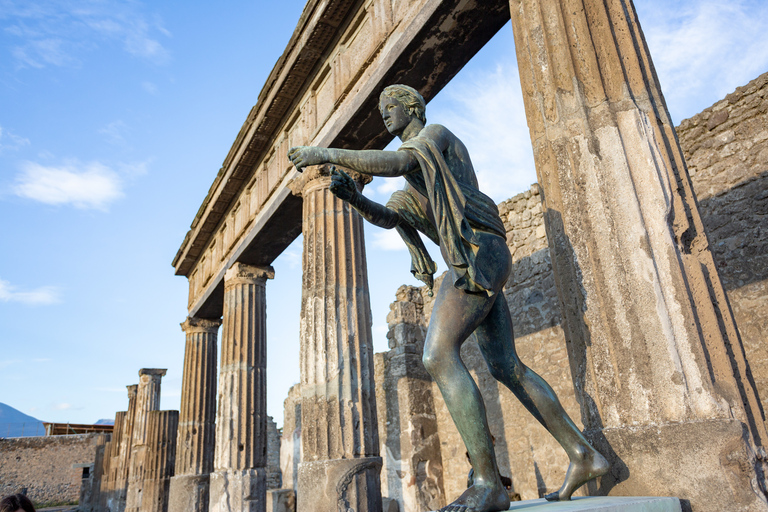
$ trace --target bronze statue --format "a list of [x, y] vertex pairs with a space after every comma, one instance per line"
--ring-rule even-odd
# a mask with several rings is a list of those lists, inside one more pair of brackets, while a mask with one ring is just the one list
[[438, 245], [450, 271], [438, 291], [426, 338], [423, 359], [426, 368], [437, 384], [471, 458], [474, 469], [474, 484], [440, 512], [487, 512], [508, 510], [510, 500], [500, 479], [483, 401], [477, 386], [460, 358], [460, 346], [474, 333], [492, 375], [510, 389], [530, 412], [555, 438], [568, 453], [570, 464], [562, 488], [546, 497], [549, 501], [568, 500], [576, 489], [589, 480], [605, 474], [609, 468], [607, 460], [591, 446], [566, 413], [551, 387], [539, 376], [520, 361], [515, 350], [511, 316], [502, 292], [511, 270], [511, 256], [506, 243], [506, 233], [494, 201], [479, 191], [475, 174], [467, 149], [459, 139], [445, 127], [437, 124], [426, 125], [425, 102], [417, 91], [405, 85], [391, 85], [381, 93], [379, 107], [387, 130], [404, 142], [397, 151], [364, 150], [360, 151], [312, 147], [294, 147], [289, 152], [289, 158], [299, 171], [307, 165], [336, 164], [368, 175], [389, 177], [404, 176], [407, 182], [405, 189], [394, 194], [386, 206], [375, 203], [359, 193], [352, 179], [342, 171], [334, 170], [330, 189], [337, 197], [350, 203], [365, 219], [381, 227], [398, 229], [412, 255], [412, 273], [431, 287], [436, 266], [427, 253], [416, 231], [421, 231]]

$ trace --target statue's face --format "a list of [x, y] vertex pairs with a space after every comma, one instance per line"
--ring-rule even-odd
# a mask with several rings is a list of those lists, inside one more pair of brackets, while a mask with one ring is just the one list
[[411, 116], [399, 101], [391, 97], [385, 97], [381, 99], [380, 108], [383, 120], [388, 131], [394, 135], [399, 135], [407, 127], [411, 120]]

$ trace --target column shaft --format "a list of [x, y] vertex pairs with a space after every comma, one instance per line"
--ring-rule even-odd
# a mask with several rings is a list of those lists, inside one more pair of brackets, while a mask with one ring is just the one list
[[213, 468], [215, 436], [217, 332], [222, 321], [189, 317], [181, 326], [186, 335], [186, 340], [175, 469], [175, 474], [170, 483], [169, 511], [174, 512], [207, 512], [209, 501], [209, 475]]
[[381, 508], [379, 475], [381, 464], [377, 426], [370, 309], [362, 218], [346, 204], [327, 191], [330, 180], [327, 167], [308, 169], [291, 187], [303, 197], [304, 268], [300, 333], [301, 338], [302, 446], [303, 460], [299, 467], [298, 509], [304, 512], [353, 508], [358, 511], [373, 511]]
[[135, 417], [132, 430], [131, 448], [127, 488], [125, 502], [125, 511], [130, 512], [138, 512], [141, 507], [143, 484], [146, 468], [148, 419], [150, 411], [157, 411], [160, 406], [161, 379], [166, 373], [166, 369], [140, 369], [139, 374], [140, 378], [136, 398]]
[[112, 490], [110, 501], [110, 512], [123, 512], [125, 509], [129, 470], [132, 448], [133, 430], [136, 412], [136, 401], [138, 385], [127, 386], [129, 402], [127, 410], [123, 418], [122, 430], [117, 451], [117, 460], [115, 466], [114, 486]]
[[265, 283], [275, 275], [271, 268], [262, 268], [236, 263], [225, 273], [225, 283], [221, 353], [214, 464], [215, 472], [211, 475], [210, 492], [210, 510], [214, 512], [245, 511], [263, 511], [265, 506], [266, 426], [266, 304]]
[[[539, 182], [543, 190], [546, 224], [575, 383], [587, 432], [613, 461], [615, 472], [603, 478], [602, 491], [615, 494], [652, 492], [689, 498], [695, 510], [724, 510], [733, 502], [752, 503], [761, 498], [750, 489], [752, 480], [763, 486], [754, 455], [766, 432], [741, 345], [700, 218], [687, 170], [631, 0], [510, 0], [520, 76]], [[741, 461], [740, 470], [726, 474], [716, 469], [724, 452]], [[704, 481], [729, 480], [730, 484], [714, 491]], [[651, 464], [642, 453], [659, 452]], [[706, 460], [713, 463], [711, 471], [702, 471]], [[698, 446], [700, 439], [721, 439]]]
[[174, 473], [179, 415], [179, 411], [150, 411], [147, 416], [147, 446], [140, 512], [166, 512], [168, 508], [168, 503], [170, 480]]

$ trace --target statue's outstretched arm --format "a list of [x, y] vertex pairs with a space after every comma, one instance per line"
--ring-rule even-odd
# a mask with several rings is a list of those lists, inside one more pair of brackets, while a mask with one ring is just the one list
[[402, 151], [359, 150], [350, 150], [304, 146], [297, 146], [289, 150], [288, 157], [298, 170], [302, 170], [304, 166], [330, 163], [349, 168], [362, 173], [375, 176], [392, 177], [401, 176], [409, 173], [418, 167], [418, 161], [410, 152]]
[[334, 195], [347, 202], [360, 213], [363, 218], [369, 222], [384, 229], [390, 229], [396, 227], [400, 219], [397, 212], [371, 200], [359, 193], [355, 184], [351, 177], [344, 172], [334, 168], [331, 172], [332, 181], [329, 189]]

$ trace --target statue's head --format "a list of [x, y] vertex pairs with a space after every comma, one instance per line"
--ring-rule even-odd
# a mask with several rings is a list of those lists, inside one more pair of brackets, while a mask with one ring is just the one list
[[419, 119], [422, 123], [426, 124], [426, 117], [425, 113], [426, 107], [425, 101], [419, 92], [413, 88], [406, 85], [396, 84], [385, 88], [380, 95], [379, 107], [381, 110], [381, 101], [385, 98], [392, 98], [398, 101], [409, 114]]

